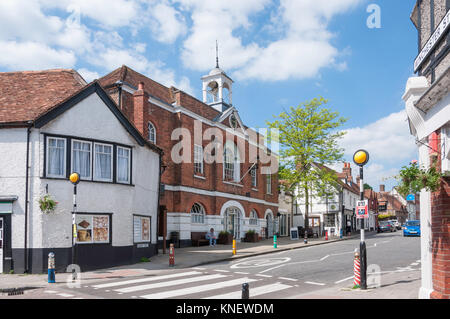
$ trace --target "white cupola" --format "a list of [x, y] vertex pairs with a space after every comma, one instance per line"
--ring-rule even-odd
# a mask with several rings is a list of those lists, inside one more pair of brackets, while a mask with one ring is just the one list
[[203, 102], [211, 106], [217, 110], [223, 112], [232, 106], [232, 89], [233, 81], [219, 66], [218, 52], [218, 48], [216, 44], [216, 66], [209, 74], [202, 77], [203, 89]]

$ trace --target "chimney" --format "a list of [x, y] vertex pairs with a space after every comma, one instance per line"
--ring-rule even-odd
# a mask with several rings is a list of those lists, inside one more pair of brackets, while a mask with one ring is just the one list
[[385, 192], [385, 185], [380, 185], [380, 192]]
[[344, 172], [347, 177], [348, 182], [349, 181], [353, 181], [352, 176], [352, 170], [350, 164], [351, 163], [344, 163], [343, 174]]
[[148, 117], [148, 110], [149, 106], [148, 103], [149, 95], [145, 92], [144, 87], [144, 83], [140, 82], [138, 85], [138, 90], [133, 93], [133, 119], [134, 124], [140, 133], [144, 136], [148, 135], [146, 122]]

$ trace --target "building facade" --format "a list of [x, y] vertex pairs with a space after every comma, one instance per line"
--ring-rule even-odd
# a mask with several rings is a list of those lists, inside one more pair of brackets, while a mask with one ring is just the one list
[[[75, 262], [82, 271], [134, 263], [145, 257], [149, 257], [157, 253], [157, 208], [161, 150], [147, 141], [126, 118], [97, 82], [87, 85], [74, 70], [51, 70], [45, 71], [0, 73], [0, 146], [2, 161], [0, 168], [0, 216], [2, 240], [0, 272], [39, 273], [46, 271], [49, 252], [55, 253], [57, 271], [65, 271], [72, 262], [73, 233], [76, 235]], [[81, 180], [77, 187], [76, 231], [72, 227], [74, 187], [68, 179], [73, 171], [79, 173]]]
[[410, 125], [410, 132], [416, 139], [419, 150], [419, 165], [423, 168], [435, 167], [445, 175], [441, 182], [439, 190], [433, 193], [425, 191], [420, 192], [421, 250], [422, 281], [419, 298], [443, 298], [448, 299], [450, 295], [450, 263], [448, 258], [449, 244], [450, 186], [450, 144], [449, 140], [450, 132], [450, 97], [449, 93], [450, 81], [450, 1], [444, 0], [418, 0], [415, 5], [410, 17], [418, 32], [418, 55], [414, 62], [414, 71], [418, 75], [408, 79], [403, 98]]
[[[142, 134], [162, 148], [165, 154], [163, 160], [166, 167], [162, 177], [162, 189], [159, 209], [161, 221], [159, 235], [161, 240], [165, 235], [168, 240], [173, 232], [177, 232], [182, 246], [190, 245], [192, 233], [207, 232], [212, 226], [217, 232], [228, 231], [238, 240], [245, 237], [246, 230], [255, 230], [262, 238], [273, 236], [278, 208], [278, 179], [277, 174], [278, 164], [264, 144], [262, 135], [250, 129], [244, 125], [232, 100], [232, 79], [218, 67], [202, 78], [203, 101], [173, 87], [166, 87], [127, 67], [123, 66], [100, 79], [100, 82]], [[269, 174], [264, 172], [270, 167]]]

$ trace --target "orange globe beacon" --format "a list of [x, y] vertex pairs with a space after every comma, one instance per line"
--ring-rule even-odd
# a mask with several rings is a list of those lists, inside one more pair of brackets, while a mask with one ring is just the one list
[[356, 164], [360, 166], [364, 166], [368, 161], [369, 159], [369, 155], [367, 151], [363, 150], [358, 150], [354, 155], [353, 159], [355, 163]]
[[80, 178], [78, 173], [72, 173], [69, 178], [70, 180], [73, 184], [77, 184], [79, 182]]

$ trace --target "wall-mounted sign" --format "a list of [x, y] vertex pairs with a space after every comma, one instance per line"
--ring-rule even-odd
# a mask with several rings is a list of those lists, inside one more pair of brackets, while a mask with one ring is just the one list
[[409, 194], [406, 198], [407, 201], [415, 201], [415, 195], [413, 194]]
[[442, 37], [449, 27], [450, 25], [450, 10], [449, 10], [433, 34], [429, 39], [425, 45], [420, 53], [415, 60], [414, 65], [414, 72], [417, 72], [418, 69], [422, 64]]

